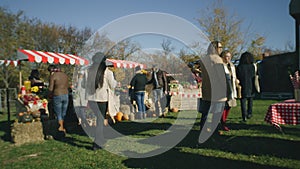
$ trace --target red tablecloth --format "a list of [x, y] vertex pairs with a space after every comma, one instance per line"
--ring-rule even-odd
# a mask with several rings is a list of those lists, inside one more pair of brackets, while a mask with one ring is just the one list
[[265, 117], [265, 121], [269, 123], [278, 125], [281, 124], [289, 124], [293, 125], [300, 124], [300, 103], [293, 100], [286, 100], [286, 101], [278, 103], [272, 104], [269, 106], [268, 111]]

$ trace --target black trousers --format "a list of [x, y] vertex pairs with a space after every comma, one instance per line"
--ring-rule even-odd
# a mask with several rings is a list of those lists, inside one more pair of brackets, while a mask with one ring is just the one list
[[94, 130], [95, 131], [94, 134], [95, 138], [94, 143], [95, 143], [100, 146], [103, 146], [105, 143], [106, 142], [104, 136], [104, 130], [103, 132], [104, 126], [104, 120], [107, 110], [108, 106], [108, 102], [99, 102], [89, 101], [89, 105], [91, 109], [92, 109], [96, 116], [97, 117], [96, 126]]
[[242, 116], [243, 120], [245, 120], [247, 115], [252, 115], [253, 99], [253, 97], [248, 97], [246, 98], [242, 98], [240, 99], [241, 107]]
[[204, 124], [206, 121], [209, 111], [211, 105], [211, 101], [201, 100], [200, 99], [200, 103], [199, 110], [198, 111], [202, 114], [200, 122], [200, 124], [201, 130], [203, 128]]

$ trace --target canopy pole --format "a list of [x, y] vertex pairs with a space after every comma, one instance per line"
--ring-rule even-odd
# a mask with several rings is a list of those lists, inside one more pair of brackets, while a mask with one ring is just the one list
[[19, 90], [22, 86], [22, 73], [20, 69], [19, 74]]
[[20, 60], [19, 67], [19, 91], [21, 89], [22, 85], [22, 71], [21, 66], [21, 62]]
[[10, 109], [9, 96], [9, 88], [6, 88], [6, 95], [7, 109], [8, 117], [8, 121], [9, 123], [11, 118], [10, 117]]

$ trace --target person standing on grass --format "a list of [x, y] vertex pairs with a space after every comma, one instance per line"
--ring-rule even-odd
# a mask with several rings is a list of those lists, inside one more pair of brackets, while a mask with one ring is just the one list
[[145, 119], [147, 115], [146, 114], [146, 108], [144, 100], [145, 94], [145, 87], [148, 81], [146, 76], [141, 70], [140, 66], [139, 66], [135, 68], [136, 75], [133, 77], [130, 83], [131, 88], [134, 93], [134, 97], [136, 101], [138, 107], [137, 118], [138, 119]]
[[108, 121], [106, 118], [106, 114], [108, 111], [109, 98], [109, 94], [110, 90], [112, 90], [117, 86], [117, 82], [112, 71], [107, 67], [106, 62], [106, 56], [102, 52], [98, 52], [93, 56], [92, 61], [93, 61], [92, 65], [88, 68], [86, 86], [88, 105], [94, 112], [96, 114], [97, 122], [96, 121], [95, 139], [93, 145], [93, 150], [101, 149], [104, 145], [105, 141], [103, 133], [103, 126], [108, 125]]
[[167, 103], [166, 96], [168, 93], [168, 84], [167, 79], [166, 72], [160, 69], [159, 69], [157, 65], [154, 65], [152, 69], [152, 76], [151, 80], [146, 83], [148, 84], [152, 84], [153, 86], [152, 94], [154, 99], [156, 116], [160, 117], [164, 117], [163, 112], [166, 107]]
[[253, 55], [249, 52], [243, 52], [240, 58], [240, 61], [237, 67], [237, 78], [239, 79], [241, 87], [241, 100], [240, 98], [242, 117], [242, 122], [246, 122], [246, 120], [251, 118], [252, 116], [253, 98], [255, 94], [254, 82], [255, 74], [255, 68], [253, 64], [254, 63], [254, 59]]
[[[220, 55], [223, 49], [221, 42], [217, 41], [212, 41], [207, 50], [207, 55], [202, 58], [199, 62], [202, 70], [202, 99], [200, 102], [199, 110], [198, 111], [202, 114], [200, 122], [200, 129], [202, 134], [203, 127], [205, 128], [204, 135], [201, 139], [205, 140], [209, 134], [212, 130], [212, 118], [218, 118], [218, 113], [222, 113], [225, 100], [226, 102], [226, 92], [222, 90], [226, 84], [225, 81], [225, 72], [223, 64], [223, 60], [221, 59]], [[206, 127], [204, 126], [207, 120], [209, 122]], [[208, 118], [209, 112], [211, 116]]]
[[236, 100], [237, 97], [236, 84], [239, 83], [236, 77], [236, 72], [235, 67], [231, 61], [232, 55], [231, 57], [231, 53], [227, 50], [225, 50], [221, 53], [221, 57], [224, 63], [223, 65], [224, 65], [225, 74], [227, 89], [227, 100], [225, 103], [225, 105], [223, 113], [221, 119], [221, 129], [225, 131], [229, 131], [230, 129], [227, 127], [226, 122], [228, 116], [230, 111], [231, 107], [235, 107], [237, 105]]
[[69, 89], [68, 91], [69, 85], [68, 76], [63, 72], [55, 66], [51, 65], [50, 65], [48, 69], [51, 73], [50, 75], [49, 86], [49, 92], [52, 97], [53, 105], [53, 109], [56, 115], [58, 122], [59, 126], [58, 131], [65, 132], [66, 132], [64, 125], [64, 120], [67, 112], [69, 101]]

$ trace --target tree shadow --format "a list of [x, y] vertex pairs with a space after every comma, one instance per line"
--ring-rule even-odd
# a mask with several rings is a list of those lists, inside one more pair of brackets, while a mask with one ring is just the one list
[[282, 169], [279, 167], [264, 165], [259, 164], [250, 162], [226, 159], [226, 157], [222, 158], [210, 157], [190, 153], [182, 152], [178, 149], [174, 148], [164, 153], [153, 157], [145, 158], [132, 158], [124, 160], [123, 164], [129, 168], [138, 168], [161, 169], [169, 169], [177, 168], [175, 169], [198, 168], [213, 169], [220, 168], [224, 168], [228, 169], [235, 168], [251, 169], [255, 168], [264, 169]]

